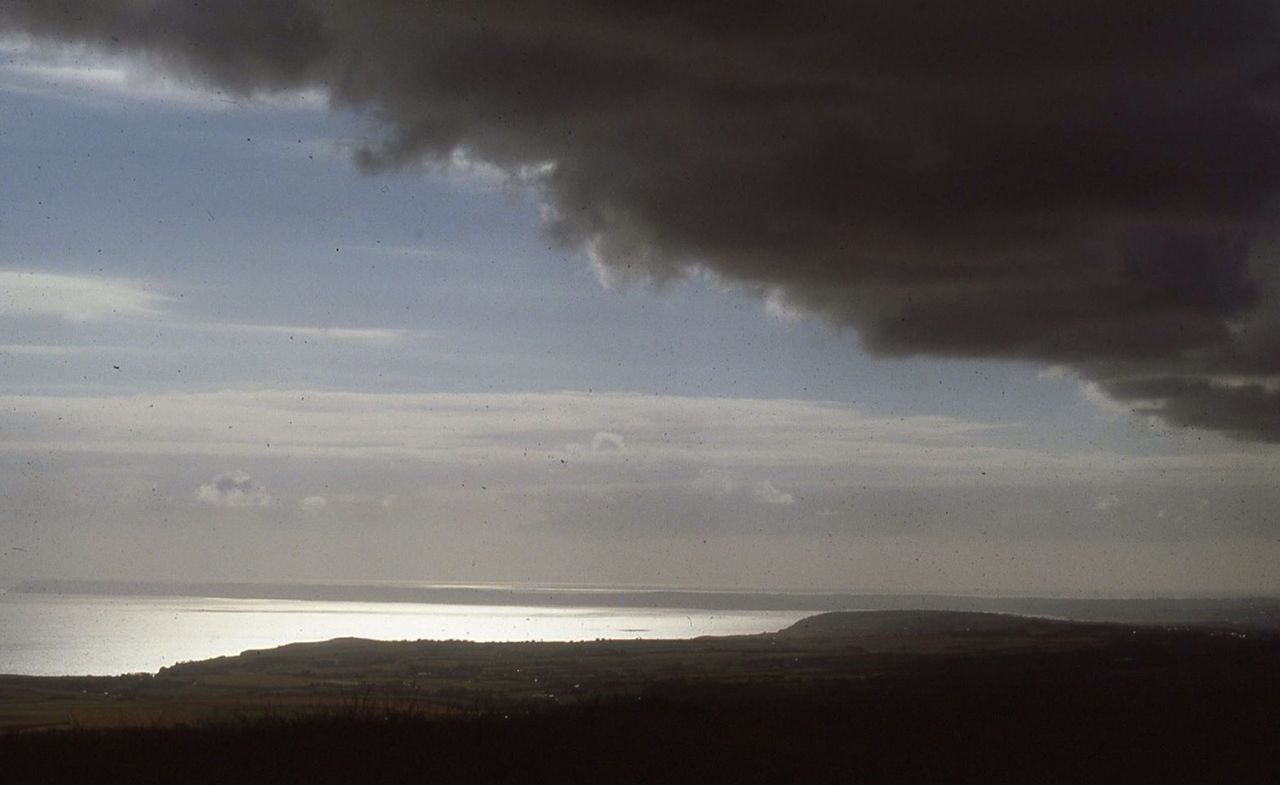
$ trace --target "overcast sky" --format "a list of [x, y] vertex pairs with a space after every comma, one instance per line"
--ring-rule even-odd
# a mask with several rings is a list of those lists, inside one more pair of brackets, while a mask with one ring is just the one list
[[1280, 170], [1275, 13], [1262, 3], [1172, 3], [1161, 15], [1094, 8], [1072, 13], [993, 2], [967, 20], [925, 3], [916, 13], [806, 7], [782, 24], [767, 8], [726, 20], [691, 8], [637, 20], [543, 3], [517, 17], [340, 0], [281, 0], [242, 7], [125, 2], [0, 4], [0, 585], [29, 577], [294, 580], [513, 581], [902, 592], [1171, 594], [1280, 591], [1280, 334], [1273, 216]]

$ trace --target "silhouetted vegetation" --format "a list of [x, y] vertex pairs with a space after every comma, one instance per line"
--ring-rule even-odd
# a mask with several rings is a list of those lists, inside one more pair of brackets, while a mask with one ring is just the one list
[[1279, 741], [1276, 680], [1258, 686], [1243, 679], [1108, 679], [1096, 673], [1068, 674], [1061, 671], [1032, 678], [898, 679], [868, 687], [814, 682], [800, 687], [661, 686], [632, 698], [441, 719], [370, 710], [270, 717], [193, 727], [80, 730], [12, 735], [0, 741], [0, 769], [9, 783], [131, 783], [664, 782], [1123, 782], [1276, 782]]

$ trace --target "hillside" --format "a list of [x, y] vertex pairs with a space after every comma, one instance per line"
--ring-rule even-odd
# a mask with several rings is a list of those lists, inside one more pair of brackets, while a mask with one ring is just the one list
[[70, 730], [0, 734], [0, 767], [6, 783], [350, 783], [354, 782], [771, 783], [782, 782], [967, 783], [1274, 783], [1280, 771], [1280, 642], [1270, 633], [1086, 624], [992, 614], [873, 612], [819, 614], [777, 634], [676, 641], [492, 644], [435, 641], [382, 642], [348, 639], [299, 644], [166, 668], [154, 676], [78, 679], [0, 677], [0, 727], [62, 727]]
[[952, 678], [961, 673], [1101, 672], [1126, 678], [1157, 670], [1162, 673], [1230, 667], [1244, 674], [1259, 669], [1269, 677], [1280, 654], [1274, 633], [1233, 629], [1176, 628], [1067, 622], [996, 614], [887, 611], [819, 614], [776, 634], [682, 640], [614, 640], [573, 643], [478, 643], [459, 641], [370, 641], [350, 638], [290, 645], [167, 667], [152, 675], [47, 678], [0, 676], [0, 729], [13, 728], [189, 723], [273, 711], [309, 711], [370, 701], [433, 716], [472, 712], [480, 707], [563, 706], [657, 689], [698, 685], [799, 685], [822, 682], [862, 685], [899, 678]]

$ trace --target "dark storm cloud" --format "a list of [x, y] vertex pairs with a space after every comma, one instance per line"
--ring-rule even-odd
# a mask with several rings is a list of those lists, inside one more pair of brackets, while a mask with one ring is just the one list
[[1157, 415], [1173, 425], [1193, 425], [1218, 430], [1241, 439], [1277, 440], [1277, 433], [1265, 429], [1274, 425], [1280, 400], [1280, 392], [1276, 388], [1214, 380], [1162, 376], [1115, 380], [1107, 384], [1107, 391], [1119, 399], [1132, 401], [1134, 413]]
[[1175, 423], [1211, 428], [1245, 439], [1280, 441], [1280, 393], [1267, 379], [1280, 372], [1274, 210], [1280, 177], [1280, 12], [1275, 3], [1240, 0], [1021, 2], [580, 3], [570, 2], [474, 3], [314, 0], [192, 4], [167, 0], [0, 0], [0, 26], [138, 56], [235, 91], [325, 86], [336, 104], [370, 111], [386, 124], [387, 138], [359, 155], [373, 169], [463, 152], [513, 170], [542, 164], [554, 236], [587, 249], [614, 275], [671, 276], [694, 263], [857, 329], [872, 353], [1011, 357], [1071, 365], [1114, 397]]

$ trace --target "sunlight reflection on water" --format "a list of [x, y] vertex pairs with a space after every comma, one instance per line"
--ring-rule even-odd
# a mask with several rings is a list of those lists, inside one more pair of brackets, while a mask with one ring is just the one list
[[384, 640], [450, 639], [479, 641], [586, 640], [601, 638], [686, 638], [708, 635], [750, 634], [779, 630], [809, 613], [795, 611], [720, 611], [630, 608], [581, 608], [198, 598], [7, 594], [0, 594], [0, 673], [35, 675], [106, 675], [134, 672], [152, 672], [167, 665], [295, 642], [357, 637]]

